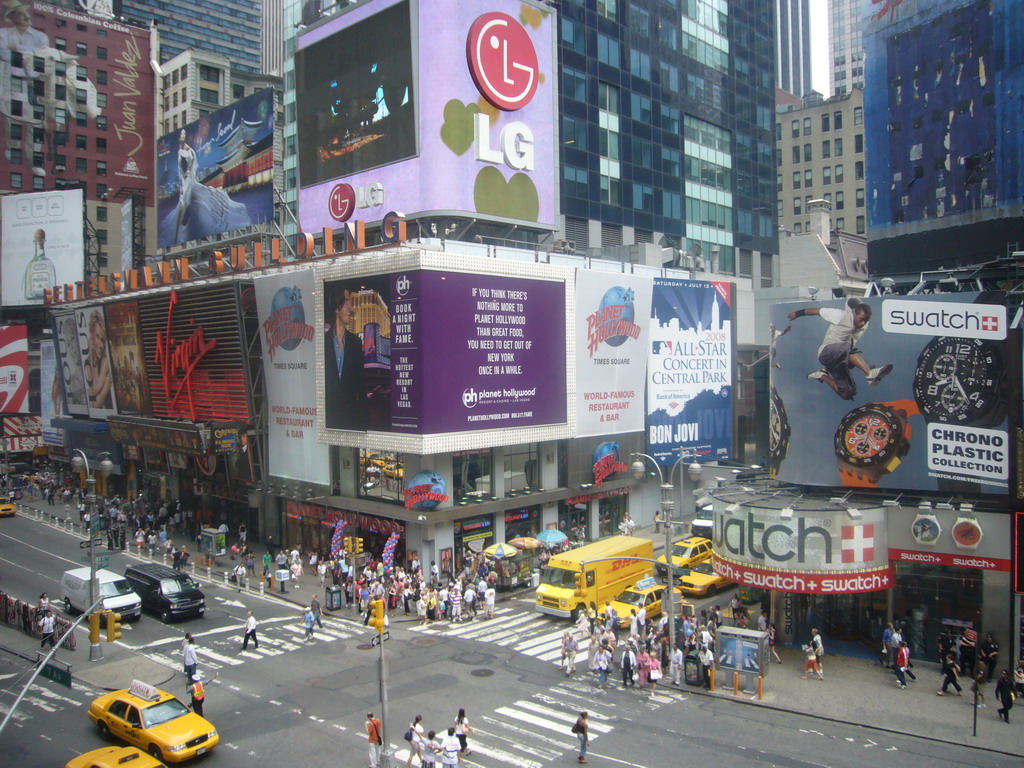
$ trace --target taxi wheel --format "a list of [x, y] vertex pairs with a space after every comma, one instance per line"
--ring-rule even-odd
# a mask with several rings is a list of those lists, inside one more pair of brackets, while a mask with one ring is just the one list
[[705, 592], [705, 597], [710, 597], [716, 594], [718, 590], [715, 585], [709, 585]]
[[111, 732], [108, 726], [104, 721], [100, 720], [97, 725], [101, 736], [104, 740], [111, 740]]
[[147, 749], [147, 752], [155, 759], [159, 761], [163, 761], [162, 753], [159, 747], [155, 744], [150, 744]]

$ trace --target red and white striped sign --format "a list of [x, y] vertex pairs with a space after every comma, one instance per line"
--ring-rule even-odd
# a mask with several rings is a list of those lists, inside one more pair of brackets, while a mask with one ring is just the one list
[[33, 436], [41, 434], [41, 419], [37, 416], [8, 416], [2, 418], [3, 431], [3, 435], [8, 437], [29, 436]]
[[15, 326], [0, 326], [0, 413], [21, 413], [27, 411], [28, 385], [28, 354], [27, 327], [23, 325]]

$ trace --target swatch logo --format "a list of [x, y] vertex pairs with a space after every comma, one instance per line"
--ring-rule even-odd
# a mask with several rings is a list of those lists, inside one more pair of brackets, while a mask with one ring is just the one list
[[945, 336], [994, 340], [1004, 340], [1006, 336], [1006, 307], [1002, 305], [920, 301], [887, 299], [882, 302], [883, 330], [892, 333], [933, 336]]

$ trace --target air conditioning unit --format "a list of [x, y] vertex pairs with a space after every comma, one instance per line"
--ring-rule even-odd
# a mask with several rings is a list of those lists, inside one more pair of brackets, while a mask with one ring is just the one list
[[66, 165], [62, 164], [55, 164], [54, 169], [57, 172], [63, 172], [67, 170], [67, 169]]

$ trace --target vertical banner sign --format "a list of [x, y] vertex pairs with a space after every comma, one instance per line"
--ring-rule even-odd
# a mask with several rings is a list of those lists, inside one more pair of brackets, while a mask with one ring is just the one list
[[321, 484], [329, 483], [328, 448], [316, 442], [315, 341], [319, 338], [314, 329], [314, 280], [312, 268], [254, 279], [254, 283], [263, 354], [263, 364], [268, 403], [268, 437], [270, 474], [277, 477]]
[[85, 382], [89, 416], [95, 419], [104, 419], [116, 414], [114, 398], [113, 377], [110, 362], [105, 318], [102, 307], [95, 306], [87, 309], [80, 309], [75, 311], [78, 350], [81, 356]]
[[122, 272], [126, 272], [133, 268], [133, 249], [134, 243], [133, 220], [133, 198], [129, 197], [122, 203], [120, 213], [121, 217], [120, 224], [121, 248], [121, 254], [120, 263]]
[[106, 326], [116, 403], [120, 414], [145, 414], [151, 411], [150, 391], [141, 339], [138, 303], [134, 301], [125, 301], [106, 305]]
[[52, 426], [53, 419], [64, 415], [62, 394], [60, 380], [57, 374], [57, 358], [55, 342], [43, 340], [40, 344], [40, 380], [41, 402], [41, 428], [43, 442], [48, 445], [63, 446], [63, 431]]
[[655, 278], [650, 327], [650, 351], [648, 363], [647, 420], [649, 453], [663, 465], [670, 464], [678, 458], [677, 448], [694, 449], [699, 459], [721, 459], [729, 457], [732, 441], [732, 283], [665, 279]]
[[69, 310], [62, 312], [54, 312], [53, 318], [55, 339], [57, 347], [58, 376], [64, 399], [63, 412], [70, 415], [80, 415], [87, 416], [89, 412], [82, 358], [78, 344], [75, 311]]
[[0, 413], [23, 413], [28, 411], [28, 357], [27, 326], [19, 325], [17, 326], [0, 326]]
[[643, 401], [648, 344], [648, 319], [653, 287], [652, 278], [579, 269], [576, 274], [577, 308], [576, 335], [577, 415], [577, 437], [596, 436], [642, 431], [644, 427]]

